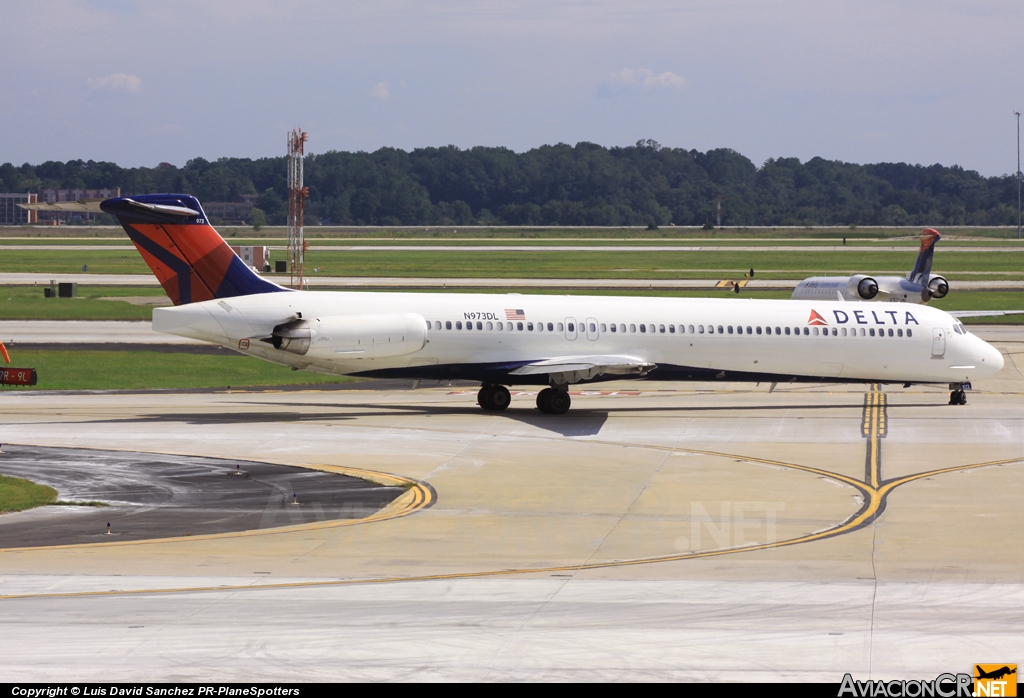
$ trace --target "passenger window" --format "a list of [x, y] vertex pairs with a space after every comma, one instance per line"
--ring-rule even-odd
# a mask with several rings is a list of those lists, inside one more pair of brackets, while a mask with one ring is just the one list
[[908, 337], [912, 337], [912, 330], [908, 328], [906, 331], [907, 338]]
[[699, 325], [698, 328], [698, 332], [699, 334], [703, 334], [705, 330], [703, 325]]
[[553, 323], [549, 323], [551, 322], [547, 323], [547, 329], [549, 332], [554, 331], [554, 327]]
[[595, 323], [589, 323], [589, 331], [592, 333], [596, 333], [597, 329]]
[[874, 328], [870, 328], [869, 331], [870, 336], [874, 337], [875, 335], [875, 330]]
[[717, 330], [719, 334], [723, 334], [723, 326], [719, 326], [718, 325]]
[[646, 328], [645, 324], [640, 324], [639, 327], [640, 332], [642, 333], [646, 333]]
[[620, 333], [624, 333], [626, 332], [626, 328], [625, 324], [621, 324], [620, 323], [619, 328]]
[[607, 331], [606, 326], [604, 323], [601, 323], [601, 331], [602, 333]]
[[659, 333], [665, 333], [666, 331], [665, 325], [659, 325]]
[[747, 326], [746, 329], [746, 334], [751, 335], [749, 334], [753, 334], [751, 326]]
[[859, 336], [862, 337], [866, 336], [866, 333], [864, 328], [859, 328]]
[[888, 329], [887, 333], [889, 337], [893, 337], [894, 335], [893, 329], [889, 328], [891, 329]]
[[819, 334], [819, 330], [816, 326], [813, 330], [813, 334], [814, 336], [818, 336]]
[[489, 322], [486, 323], [486, 329], [490, 331], [491, 330], [493, 330], [493, 323], [489, 321]]
[[521, 322], [517, 322], [516, 325], [518, 331], [522, 331], [523, 329], [523, 323]]
[[610, 332], [615, 333], [617, 329], [617, 327], [615, 324], [611, 324], [610, 328]]
[[445, 329], [450, 330], [452, 329], [452, 325], [451, 321], [446, 321], [445, 324]]
[[575, 332], [575, 328], [574, 323], [567, 323], [567, 328], [570, 333]]
[[462, 323], [461, 321], [457, 321], [456, 324], [456, 329], [460, 330], [464, 329], [462, 327]]
[[838, 336], [838, 332], [837, 328], [832, 328], [831, 332], [832, 336]]
[[785, 333], [786, 335], [790, 335], [791, 333], [791, 329], [788, 327], [785, 328]]
[[630, 333], [635, 333], [636, 331], [636, 325], [634, 324], [630, 324], [629, 327]]
[[[761, 326], [757, 326], [756, 328], [756, 332], [759, 336], [760, 335], [762, 334], [762, 330]], [[749, 328], [748, 329], [749, 331]]]
[[466, 330], [472, 330], [473, 328], [473, 324], [471, 321], [466, 323]]
[[478, 330], [482, 330], [483, 329], [483, 325], [481, 321], [477, 321], [476, 325], [476, 329]]
[[534, 324], [531, 322], [527, 324], [527, 331], [533, 331], [534, 329]]
[[668, 330], [669, 328], [669, 333], [673, 333], [674, 334], [676, 330], [674, 325], [669, 325]]
[[563, 323], [559, 322], [560, 323], [556, 323], [557, 329], [558, 332], [562, 332], [564, 330], [564, 326]]
[[[776, 335], [780, 335], [782, 334], [781, 329], [780, 327], [776, 326], [775, 329], [775, 333]], [[787, 329], [787, 333], [788, 335], [788, 331]]]
[[714, 327], [713, 325], [709, 325], [708, 328], [708, 333], [710, 334], [714, 334]]
[[727, 329], [729, 334], [733, 334], [734, 333], [734, 329], [731, 325], [727, 327]]
[[510, 331], [509, 332], [513, 331], [514, 327], [513, 328], [513, 323], [509, 322], [506, 326], [506, 331]]
[[503, 322], [498, 321], [500, 322], [497, 322], [496, 329], [499, 331], [503, 331], [504, 327]]
[[903, 330], [901, 329], [897, 329], [897, 336], [899, 337], [903, 337]]
[[694, 327], [693, 325], [689, 325], [688, 328], [690, 334], [693, 334], [694, 332]]

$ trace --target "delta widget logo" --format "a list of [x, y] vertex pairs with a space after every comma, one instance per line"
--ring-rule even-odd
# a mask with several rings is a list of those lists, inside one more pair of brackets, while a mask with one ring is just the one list
[[808, 325], [815, 326], [823, 326], [828, 325], [827, 321], [816, 311], [812, 309], [808, 321]]

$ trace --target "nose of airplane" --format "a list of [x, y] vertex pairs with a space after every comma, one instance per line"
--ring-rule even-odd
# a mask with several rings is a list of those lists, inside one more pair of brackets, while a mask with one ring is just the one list
[[978, 353], [978, 368], [990, 375], [997, 373], [1004, 367], [1004, 358], [1001, 352], [997, 348], [982, 340], [978, 339], [979, 344]]

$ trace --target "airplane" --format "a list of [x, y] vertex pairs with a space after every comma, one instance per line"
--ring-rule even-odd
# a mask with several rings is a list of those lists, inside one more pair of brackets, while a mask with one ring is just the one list
[[940, 232], [930, 228], [922, 231], [920, 251], [913, 268], [905, 277], [891, 276], [871, 276], [859, 274], [848, 277], [810, 277], [799, 282], [791, 296], [792, 300], [819, 300], [836, 298], [848, 301], [876, 301], [903, 302], [920, 304], [945, 297], [949, 291], [949, 284], [944, 277], [931, 273], [932, 260], [936, 244], [941, 238]]
[[563, 296], [503, 294], [352, 292], [292, 290], [263, 278], [241, 261], [213, 228], [196, 197], [183, 194], [154, 194], [106, 199], [94, 207], [116, 217], [173, 302], [173, 307], [153, 309], [153, 330], [214, 343], [246, 355], [303, 370], [335, 375], [422, 380], [470, 380], [482, 384], [476, 401], [483, 410], [502, 411], [511, 403], [510, 385], [546, 386], [537, 394], [536, 407], [545, 414], [565, 414], [570, 407], [569, 385], [624, 378], [679, 381], [713, 381], [780, 382], [949, 384], [951, 404], [964, 404], [973, 380], [993, 375], [1003, 368], [1003, 355], [944, 311], [925, 306], [882, 310], [879, 304], [854, 301]]
[[1004, 666], [998, 669], [988, 672], [983, 671], [980, 665], [976, 665], [976, 669], [977, 675], [973, 678], [982, 679], [989, 679], [998, 680], [1008, 675], [1016, 673], [1016, 668], [1012, 669], [1008, 666]]

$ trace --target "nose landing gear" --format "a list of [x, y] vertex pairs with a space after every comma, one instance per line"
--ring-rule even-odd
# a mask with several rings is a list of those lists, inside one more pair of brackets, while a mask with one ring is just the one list
[[965, 387], [969, 388], [969, 385], [954, 383], [950, 385], [950, 394], [949, 405], [967, 405], [967, 400]]

